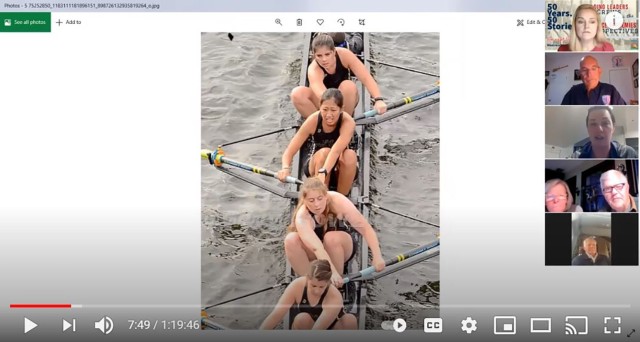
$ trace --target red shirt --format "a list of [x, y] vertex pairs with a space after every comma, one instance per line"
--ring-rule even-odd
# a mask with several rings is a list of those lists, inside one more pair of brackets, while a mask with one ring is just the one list
[[[593, 49], [590, 51], [615, 51], [613, 46], [610, 43], [606, 42], [597, 46]], [[571, 51], [569, 48], [568, 44], [566, 44], [560, 46], [557, 51], [561, 52], [566, 51]]]

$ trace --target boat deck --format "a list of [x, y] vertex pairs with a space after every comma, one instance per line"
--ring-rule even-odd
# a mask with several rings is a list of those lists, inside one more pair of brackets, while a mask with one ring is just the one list
[[[355, 134], [349, 147], [355, 150], [358, 157], [358, 174], [350, 192], [349, 197], [356, 206], [362, 213], [364, 217], [368, 219], [369, 213], [369, 208], [361, 203], [360, 198], [367, 198], [369, 194], [370, 166], [370, 133], [365, 125], [357, 125]], [[359, 329], [364, 329], [366, 311], [365, 307], [366, 289], [363, 282], [357, 282], [343, 286], [347, 289], [343, 291], [345, 311], [354, 314], [358, 319]], [[358, 247], [355, 255], [344, 270], [346, 274], [368, 267], [368, 245], [360, 234], [343, 222], [347, 226], [350, 233], [356, 241]], [[312, 147], [309, 139], [294, 158], [292, 168], [292, 174], [302, 181], [306, 178], [303, 171], [304, 161], [308, 159]], [[312, 59], [311, 48], [311, 42], [313, 38], [313, 33], [306, 33], [305, 38], [307, 45], [302, 60], [300, 85], [308, 86], [306, 70]], [[363, 113], [369, 109], [369, 93], [360, 81], [352, 77], [358, 88], [359, 101], [354, 113]], [[363, 33], [365, 68], [371, 68], [365, 56], [369, 56], [369, 38], [367, 33]], [[293, 308], [285, 319], [285, 329], [289, 329], [296, 313]], [[288, 261], [285, 274], [296, 277]], [[292, 216], [297, 204], [297, 199], [292, 199], [291, 204]], [[291, 191], [299, 191], [298, 186], [292, 185]], [[329, 190], [336, 190], [331, 186]]]

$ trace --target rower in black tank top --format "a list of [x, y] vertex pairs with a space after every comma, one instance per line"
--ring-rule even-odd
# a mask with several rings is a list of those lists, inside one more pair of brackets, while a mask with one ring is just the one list
[[331, 132], [328, 133], [324, 132], [322, 125], [322, 115], [318, 114], [318, 121], [317, 126], [315, 132], [312, 136], [314, 145], [315, 146], [314, 151], [318, 151], [319, 149], [327, 147], [331, 148], [338, 139], [339, 138], [343, 112], [342, 111], [339, 115], [335, 129]]
[[[325, 290], [322, 294], [316, 306], [311, 306], [308, 299], [307, 294], [307, 286], [305, 285], [303, 292], [302, 298], [301, 299], [301, 303], [298, 304], [297, 308], [300, 313], [304, 312], [309, 314], [315, 322], [319, 318], [323, 311], [322, 304], [325, 297], [328, 292], [330, 284]], [[327, 329], [329, 330], [332, 329], [337, 322], [339, 318], [341, 318], [344, 314], [343, 310], [339, 312], [338, 318], [335, 319]]]
[[320, 224], [317, 220], [314, 214], [312, 213], [307, 209], [307, 210], [313, 219], [315, 224], [314, 228], [314, 232], [318, 237], [322, 242], [324, 237], [325, 232], [324, 225]]
[[329, 74], [318, 62], [318, 65], [324, 73], [323, 83], [327, 89], [332, 88], [338, 88], [342, 81], [349, 79], [350, 75], [349, 69], [345, 68], [342, 64], [337, 50], [335, 50], [336, 62], [336, 69], [334, 74]]
[[[326, 224], [327, 228], [325, 231], [325, 225], [321, 224], [317, 221], [316, 216], [307, 208], [308, 213], [312, 218], [314, 222], [314, 232], [318, 237], [322, 241], [323, 241], [325, 233], [331, 231], [343, 231], [349, 233], [344, 225], [338, 222], [331, 220]], [[353, 248], [352, 253], [349, 257], [345, 263], [345, 265], [355, 256], [358, 246], [357, 242], [354, 237], [350, 234], [352, 238]]]

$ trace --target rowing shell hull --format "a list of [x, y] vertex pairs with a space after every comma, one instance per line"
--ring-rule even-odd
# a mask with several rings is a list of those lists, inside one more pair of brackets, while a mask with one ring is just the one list
[[[356, 137], [351, 141], [355, 146], [358, 157], [358, 177], [354, 183], [349, 197], [367, 220], [369, 219], [369, 210], [367, 206], [360, 204], [360, 198], [368, 198], [369, 194], [370, 168], [370, 133], [365, 125], [357, 125], [356, 130]], [[366, 321], [366, 299], [367, 291], [365, 282], [356, 282], [347, 294], [343, 294], [346, 311], [357, 316], [359, 329], [364, 329]], [[345, 270], [345, 274], [364, 269], [369, 267], [368, 246], [360, 234], [349, 228], [357, 243], [357, 249], [356, 254]], [[311, 145], [308, 140], [294, 158], [291, 172], [299, 179], [305, 179], [303, 164], [309, 157], [311, 150]], [[312, 32], [304, 35], [306, 44], [302, 60], [300, 85], [308, 87], [307, 69], [312, 57], [311, 50]], [[358, 87], [359, 101], [354, 113], [363, 113], [370, 109], [370, 94], [359, 80], [352, 78]], [[366, 69], [370, 71], [369, 58], [369, 37], [368, 33], [363, 33], [364, 51], [364, 62]], [[284, 329], [290, 329], [294, 318], [297, 313], [295, 309], [291, 309], [284, 322]], [[287, 261], [286, 270], [287, 274], [296, 277], [289, 262]], [[292, 200], [291, 211], [293, 216], [297, 204], [297, 200]], [[290, 185], [292, 191], [299, 191], [299, 185]]]

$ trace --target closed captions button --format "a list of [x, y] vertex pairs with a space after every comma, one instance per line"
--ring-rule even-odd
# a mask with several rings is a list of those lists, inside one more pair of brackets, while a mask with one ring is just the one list
[[427, 333], [442, 333], [442, 318], [425, 318], [424, 321], [424, 332]]

